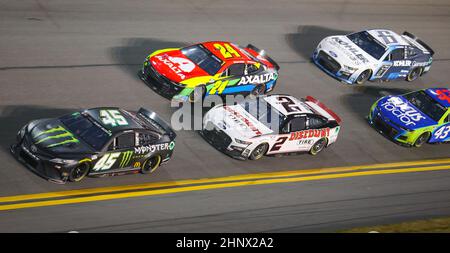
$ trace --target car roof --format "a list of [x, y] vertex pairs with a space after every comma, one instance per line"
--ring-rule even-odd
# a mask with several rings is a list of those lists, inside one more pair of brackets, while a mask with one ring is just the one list
[[[263, 96], [264, 100], [274, 108], [281, 113], [286, 116], [294, 115], [299, 114], [297, 115], [306, 114], [314, 114], [314, 112], [302, 101], [292, 96], [288, 95], [280, 95], [276, 94], [278, 95], [273, 95]], [[282, 97], [286, 97], [290, 99], [293, 103], [294, 104], [290, 104], [291, 107], [295, 107], [296, 109], [297, 110], [288, 112], [282, 103], [283, 99]]]
[[445, 107], [448, 108], [450, 108], [450, 89], [446, 88], [429, 88], [424, 91], [440, 104]]
[[[95, 108], [87, 109], [81, 113], [88, 115], [104, 128], [114, 134], [120, 132], [128, 130], [139, 129], [145, 129], [137, 120], [133, 114], [125, 110], [115, 107], [98, 107], [100, 108]], [[112, 111], [118, 111], [121, 116], [125, 119], [127, 124], [121, 125], [117, 124], [115, 125], [109, 124], [105, 124], [100, 114], [103, 110], [108, 112], [102, 112], [107, 114]]]
[[[367, 32], [383, 45], [387, 47], [396, 46], [403, 46], [410, 45], [410, 43], [406, 40], [402, 36], [391, 30], [383, 29], [370, 29], [372, 30], [367, 30]], [[387, 38], [388, 39], [384, 39], [385, 35]], [[390, 39], [387, 37], [392, 37], [392, 39]]]
[[[253, 61], [253, 59], [248, 56], [248, 53], [244, 52], [243, 51], [239, 46], [230, 42], [222, 41], [211, 41], [207, 42], [204, 42], [200, 44], [202, 45], [211, 52], [217, 57], [224, 62], [228, 62], [247, 61]], [[216, 48], [215, 44], [218, 44], [222, 46], [224, 46], [224, 44], [228, 44], [240, 55], [238, 56], [231, 54], [231, 57], [224, 57], [224, 56], [220, 51], [220, 49]]]

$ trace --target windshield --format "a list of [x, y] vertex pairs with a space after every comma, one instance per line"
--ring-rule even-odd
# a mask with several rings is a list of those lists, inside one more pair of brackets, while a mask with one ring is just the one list
[[259, 97], [255, 99], [247, 99], [240, 103], [240, 104], [245, 110], [259, 121], [270, 129], [277, 131], [280, 127], [284, 119], [284, 115], [275, 109], [263, 99]]
[[215, 75], [218, 71], [222, 65], [222, 61], [205, 48], [199, 45], [195, 45], [187, 47], [186, 47], [181, 50], [181, 51], [184, 55], [198, 66], [204, 70], [210, 75]]
[[414, 92], [404, 95], [404, 96], [407, 100], [421, 111], [437, 122], [440, 120], [446, 111], [447, 110], [430, 96], [423, 91], [416, 91], [418, 92]]
[[101, 150], [109, 139], [109, 134], [93, 123], [86, 117], [77, 112], [73, 114], [64, 116], [60, 118], [61, 121], [71, 132], [94, 148], [97, 151]]
[[385, 47], [383, 46], [374, 38], [366, 31], [361, 31], [363, 32], [354, 33], [346, 36], [351, 40], [351, 41], [367, 53], [371, 55], [374, 58], [378, 60], [382, 57], [385, 52]]

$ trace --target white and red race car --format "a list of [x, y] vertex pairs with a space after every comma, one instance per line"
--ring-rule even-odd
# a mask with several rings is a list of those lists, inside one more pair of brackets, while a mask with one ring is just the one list
[[254, 99], [247, 99], [235, 105], [217, 105], [207, 112], [203, 120], [203, 129], [200, 133], [211, 145], [234, 158], [244, 160], [248, 159], [255, 160], [267, 155], [286, 153], [308, 152], [314, 156], [332, 143], [336, 142], [340, 128], [340, 119], [336, 114], [314, 98], [308, 96], [304, 99], [300, 99], [287, 95], [268, 95], [266, 96], [259, 96]]

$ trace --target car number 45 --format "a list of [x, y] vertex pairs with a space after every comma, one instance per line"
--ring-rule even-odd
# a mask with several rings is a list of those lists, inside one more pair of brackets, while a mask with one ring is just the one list
[[118, 110], [101, 110], [100, 113], [100, 117], [102, 121], [105, 125], [109, 125], [108, 124], [114, 127], [118, 125], [122, 126], [124, 125], [128, 125], [128, 123], [127, 121], [121, 114]]

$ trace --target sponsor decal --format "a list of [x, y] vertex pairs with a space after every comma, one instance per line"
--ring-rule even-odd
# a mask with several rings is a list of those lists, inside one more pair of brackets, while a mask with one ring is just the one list
[[398, 97], [391, 97], [381, 104], [381, 106], [385, 109], [390, 112], [395, 116], [402, 122], [407, 126], [415, 126], [417, 121], [418, 122], [422, 120], [426, 118], [425, 117], [421, 115], [421, 113]]
[[344, 48], [348, 50], [350, 52], [360, 60], [364, 63], [369, 63], [369, 62], [360, 52], [357, 48], [353, 47], [353, 45], [349, 43], [344, 41], [337, 37], [333, 37], [332, 39]]
[[126, 167], [131, 160], [133, 153], [133, 151], [125, 151], [127, 152], [123, 152], [122, 155], [120, 165], [119, 165], [121, 168]]
[[134, 168], [138, 168], [141, 167], [141, 163], [139, 162], [135, 162], [133, 165]]
[[[38, 134], [34, 137], [37, 141], [34, 143], [37, 144], [50, 140], [60, 140], [59, 142], [53, 143], [46, 146], [48, 148], [54, 147], [70, 143], [79, 143], [78, 139], [74, 137], [74, 135], [63, 127], [62, 126], [59, 126], [52, 128], [42, 132]], [[44, 136], [46, 137], [42, 138], [40, 138]]]
[[298, 141], [298, 145], [313, 145], [313, 140], [311, 139], [306, 139], [304, 140], [300, 140]]
[[257, 128], [257, 127], [253, 125], [253, 124], [250, 120], [246, 118], [238, 112], [227, 106], [223, 106], [223, 108], [227, 111], [231, 113], [231, 118], [236, 121], [236, 122], [245, 124], [248, 127], [258, 136], [263, 134]]
[[167, 150], [172, 150], [174, 147], [175, 143], [173, 142], [169, 143], [165, 143], [149, 145], [138, 147], [135, 148], [135, 153], [139, 155], [142, 154], [150, 153], [158, 151]]
[[447, 101], [449, 104], [450, 102], [450, 90], [446, 89], [438, 89], [435, 91], [438, 96], [438, 99]]
[[258, 84], [265, 83], [269, 81], [273, 80], [276, 78], [275, 73], [267, 73], [265, 74], [249, 76], [243, 76], [238, 84], [238, 85], [245, 84]]
[[184, 58], [178, 57], [173, 57], [165, 55], [156, 55], [155, 57], [160, 61], [167, 66], [178, 75], [181, 79], [185, 79], [187, 77], [182, 73], [188, 73], [192, 71], [195, 67], [195, 64], [189, 60]]
[[407, 67], [411, 66], [413, 62], [410, 60], [401, 60], [397, 61], [393, 61], [393, 66], [396, 67]]
[[330, 134], [330, 128], [326, 128], [322, 129], [315, 129], [307, 130], [296, 132], [291, 133], [289, 140], [291, 141], [296, 140], [308, 139], [313, 138], [319, 138], [328, 137]]

